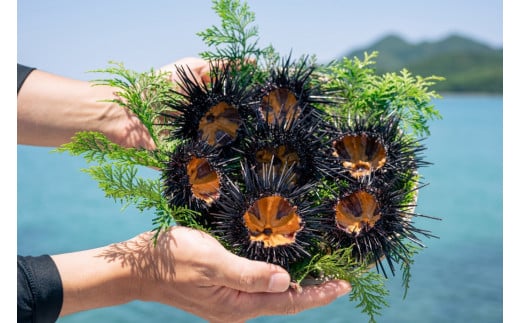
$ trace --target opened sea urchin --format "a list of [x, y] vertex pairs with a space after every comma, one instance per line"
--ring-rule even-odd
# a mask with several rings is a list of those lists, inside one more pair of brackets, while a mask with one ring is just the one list
[[248, 109], [249, 97], [250, 93], [247, 87], [242, 86], [250, 81], [248, 75], [232, 75], [229, 66], [216, 63], [211, 64], [211, 78], [209, 84], [198, 82], [189, 68], [179, 67], [177, 74], [180, 79], [179, 90], [175, 92], [179, 98], [173, 101], [169, 105], [174, 112], [174, 116], [166, 114], [166, 118], [171, 121], [173, 130], [172, 137], [193, 140], [202, 140], [215, 147], [227, 146], [237, 140], [239, 133], [244, 121], [254, 113]]
[[174, 152], [170, 154], [169, 160], [163, 170], [164, 194], [170, 205], [174, 206], [185, 205], [192, 209], [199, 211], [208, 209], [221, 195], [222, 176], [231, 165], [233, 161], [221, 159], [219, 150], [203, 141], [198, 141], [194, 142], [189, 140], [179, 146]]
[[307, 57], [295, 62], [291, 61], [290, 55], [281, 65], [270, 70], [268, 78], [263, 83], [258, 85], [254, 95], [255, 100], [258, 100], [258, 111], [262, 119], [269, 124], [274, 124], [290, 126], [293, 121], [305, 115], [310, 115], [312, 118], [304, 118], [311, 123], [320, 119], [319, 115], [320, 111], [314, 108], [313, 104], [328, 103], [328, 101], [317, 88], [311, 84], [311, 75], [315, 68], [309, 63]]
[[[369, 264], [375, 264], [379, 270], [386, 274], [383, 263], [385, 259], [393, 275], [396, 271], [394, 263], [408, 263], [411, 259], [411, 254], [404, 242], [407, 240], [423, 248], [419, 234], [426, 237], [433, 237], [430, 232], [415, 227], [414, 218], [425, 216], [420, 214], [414, 213], [417, 188], [403, 188], [403, 182], [397, 180], [389, 182], [378, 179], [374, 179], [368, 183], [353, 183], [340, 189], [338, 197], [329, 204], [327, 224], [330, 226], [325, 235], [331, 246], [336, 249], [353, 246], [353, 255], [361, 262]], [[415, 181], [410, 177], [411, 182]]]
[[320, 213], [321, 206], [313, 206], [308, 197], [312, 185], [303, 185], [295, 188], [292, 184], [294, 173], [291, 168], [284, 168], [279, 171], [274, 169], [272, 163], [268, 166], [263, 164], [264, 171], [259, 174], [246, 167], [243, 168], [243, 188], [231, 181], [225, 181], [225, 187], [226, 195], [221, 197], [216, 204], [217, 210], [215, 216], [217, 220], [215, 233], [238, 254], [254, 260], [261, 260], [280, 265], [287, 268], [292, 264], [307, 257], [311, 257], [309, 246], [316, 236], [316, 215]]
[[403, 176], [415, 172], [418, 168], [427, 164], [423, 159], [421, 153], [424, 149], [420, 142], [403, 132], [399, 127], [400, 119], [394, 116], [366, 117], [356, 117], [345, 121], [340, 127], [340, 131], [333, 140], [333, 155], [342, 166], [347, 175], [358, 180], [362, 180], [373, 176], [384, 177], [389, 181], [396, 177]]

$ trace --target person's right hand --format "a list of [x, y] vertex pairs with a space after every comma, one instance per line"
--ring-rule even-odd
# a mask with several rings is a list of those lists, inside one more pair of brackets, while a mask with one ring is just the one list
[[148, 255], [148, 262], [144, 256], [138, 271], [143, 299], [163, 303], [180, 308], [212, 322], [241, 322], [257, 316], [280, 314], [294, 314], [306, 309], [327, 304], [344, 294], [350, 291], [350, 285], [344, 281], [330, 281], [320, 286], [306, 287], [300, 292], [289, 288], [290, 276], [285, 270], [278, 266], [258, 261], [253, 261], [234, 255], [227, 250], [215, 239], [209, 235], [193, 229], [178, 227], [174, 227], [160, 237], [156, 247], [150, 245], [150, 234], [143, 234], [130, 242], [145, 247], [140, 251], [142, 256]]

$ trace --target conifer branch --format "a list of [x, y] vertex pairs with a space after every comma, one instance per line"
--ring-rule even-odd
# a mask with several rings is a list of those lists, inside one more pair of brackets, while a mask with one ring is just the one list
[[142, 211], [154, 208], [161, 205], [162, 201], [162, 184], [159, 179], [144, 179], [136, 176], [138, 171], [136, 166], [117, 163], [106, 163], [83, 169], [84, 172], [88, 174], [99, 183], [99, 187], [103, 190], [106, 196], [122, 203], [125, 209], [129, 204], [134, 204], [138, 210]]
[[173, 225], [180, 225], [204, 231], [209, 231], [199, 224], [196, 219], [201, 214], [184, 206], [178, 206], [170, 207], [165, 199], [163, 198], [160, 205], [156, 205], [155, 212], [155, 217], [151, 220], [154, 227], [153, 231], [155, 231], [153, 238], [154, 243], [156, 243], [157, 239], [161, 233]]
[[386, 278], [379, 273], [371, 271], [367, 264], [360, 263], [352, 257], [352, 247], [335, 250], [332, 254], [317, 254], [306, 264], [293, 273], [297, 283], [301, 283], [305, 279], [309, 277], [316, 277], [319, 279], [340, 279], [348, 281], [352, 286], [352, 290], [350, 294], [350, 300], [359, 303], [355, 306], [362, 309], [360, 310], [369, 316], [369, 322], [375, 322], [375, 317], [380, 314], [380, 310], [389, 305], [385, 299], [389, 293], [385, 286]]
[[327, 109], [331, 114], [346, 116], [369, 113], [376, 116], [397, 114], [401, 120], [401, 128], [406, 132], [418, 137], [430, 135], [428, 122], [435, 119], [441, 119], [441, 115], [430, 101], [435, 98], [440, 98], [439, 94], [428, 88], [444, 78], [433, 76], [428, 77], [414, 76], [404, 68], [400, 73], [388, 73], [381, 75], [375, 75], [375, 69], [370, 67], [375, 64], [374, 60], [379, 52], [373, 52], [369, 54], [365, 53], [363, 60], [356, 57], [350, 59], [346, 57], [341, 60], [333, 62], [319, 71], [328, 82], [321, 82], [324, 90], [335, 93], [343, 99], [343, 103]]
[[112, 161], [129, 165], [142, 165], [142, 166], [158, 168], [162, 167], [162, 161], [164, 157], [158, 152], [154, 152], [143, 149], [129, 148], [122, 147], [108, 140], [105, 135], [97, 132], [77, 132], [72, 138], [70, 142], [62, 145], [54, 150], [58, 152], [67, 152], [74, 156], [78, 156], [82, 155], [87, 162], [104, 163]]
[[201, 57], [211, 60], [225, 60], [235, 62], [245, 62], [253, 58], [258, 62], [261, 56], [268, 53], [273, 47], [262, 49], [258, 48], [258, 27], [251, 24], [255, 21], [255, 14], [251, 12], [247, 3], [236, 0], [213, 0], [213, 9], [221, 19], [221, 27], [213, 26], [197, 34], [212, 50], [201, 52]]

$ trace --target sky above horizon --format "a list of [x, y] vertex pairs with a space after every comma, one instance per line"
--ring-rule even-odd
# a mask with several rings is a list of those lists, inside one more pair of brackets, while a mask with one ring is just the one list
[[[207, 48], [197, 33], [211, 26], [220, 24], [219, 18], [212, 8], [212, 0], [170, 1], [155, 1], [91, 0], [87, 2], [60, 0], [39, 1], [33, 0], [17, 0], [17, 60], [22, 63], [67, 76], [82, 79], [91, 79], [90, 70], [107, 67], [108, 61], [112, 60], [125, 63], [128, 68], [140, 71], [157, 68], [187, 56], [196, 56]], [[256, 19], [254, 25], [259, 27], [260, 45], [272, 44], [277, 51], [284, 55], [291, 53], [295, 56], [314, 53], [320, 62], [327, 62], [345, 53], [371, 44], [388, 34], [396, 34], [413, 43], [439, 40], [453, 33], [469, 37], [495, 47], [503, 47], [503, 32], [502, 1], [490, 0], [472, 1], [468, 0], [452, 1], [445, 0], [429, 1], [406, 0], [397, 2], [325, 0], [318, 2], [295, 0], [248, 0], [248, 4]]]

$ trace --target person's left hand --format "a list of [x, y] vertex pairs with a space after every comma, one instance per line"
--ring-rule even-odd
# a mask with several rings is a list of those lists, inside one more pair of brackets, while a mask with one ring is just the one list
[[[127, 147], [142, 147], [151, 150], [155, 149], [156, 146], [148, 132], [137, 117], [127, 109], [122, 109], [116, 106], [116, 110], [112, 109], [111, 122], [105, 126], [110, 130], [106, 131], [112, 136], [110, 138], [120, 145]], [[193, 76], [195, 81], [201, 83], [206, 83], [210, 82], [210, 64], [206, 61], [200, 58], [192, 57], [186, 57], [164, 66], [159, 69], [159, 73], [166, 73], [172, 83], [172, 88], [179, 89], [175, 86], [181, 81], [178, 75], [178, 68], [182, 67], [186, 70], [192, 71], [188, 75]], [[163, 117], [158, 115], [158, 123], [164, 122]], [[165, 110], [163, 113], [167, 113]]]
[[[177, 72], [180, 67], [184, 68], [188, 73], [189, 76], [193, 75], [195, 79], [193, 81], [199, 82], [201, 84], [210, 83], [210, 63], [202, 58], [192, 57], [186, 57], [164, 66], [159, 69], [160, 72], [170, 73], [169, 74], [170, 79], [174, 84], [179, 83], [180, 79]], [[191, 71], [191, 73], [187, 71]]]

